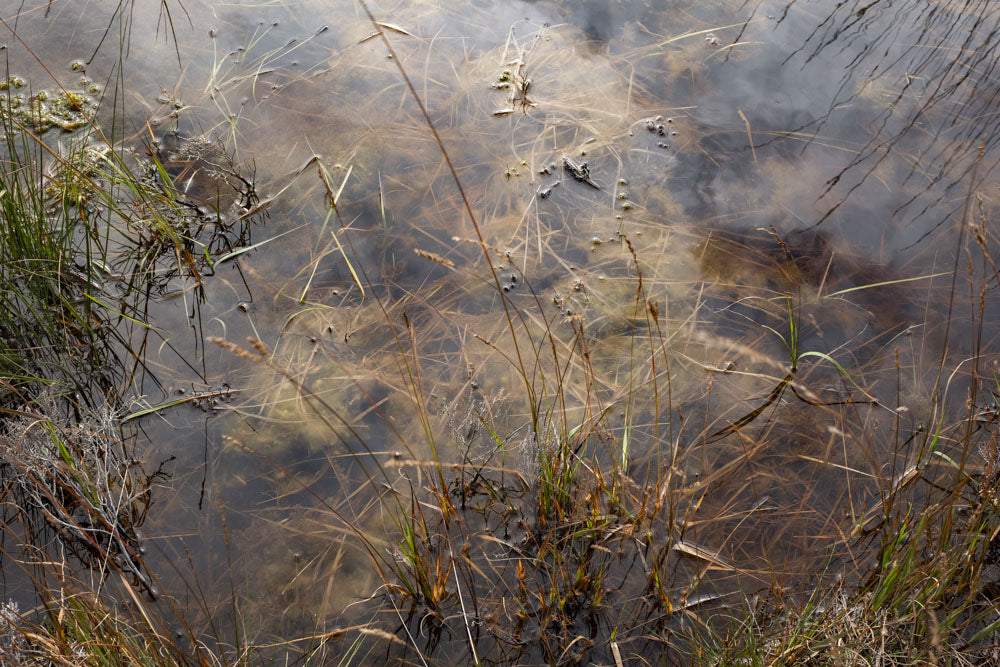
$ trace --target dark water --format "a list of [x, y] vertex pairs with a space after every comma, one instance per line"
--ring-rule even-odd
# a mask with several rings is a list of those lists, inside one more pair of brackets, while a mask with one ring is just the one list
[[[487, 244], [499, 249], [501, 290], [537, 334], [549, 321], [564, 367], [568, 422], [575, 423], [606, 405], [609, 434], [631, 430], [631, 477], [640, 485], [663, 483], [668, 468], [683, 499], [676, 524], [661, 523], [649, 540], [649, 554], [671, 534], [718, 554], [730, 567], [710, 568], [689, 554], [669, 555], [673, 602], [775, 588], [778, 570], [792, 587], [813, 579], [840, 535], [879, 501], [880, 486], [914, 462], [907, 439], [934, 416], [940, 360], [953, 377], [944, 400], [962, 404], [976, 346], [976, 286], [993, 271], [975, 244], [974, 225], [992, 249], [998, 101], [994, 85], [999, 8], [988, 2], [638, 2], [388, 3], [374, 8], [448, 150]], [[216, 140], [269, 205], [244, 241], [269, 243], [219, 267], [203, 284], [177, 278], [149, 306], [148, 320], [159, 332], [146, 348], [149, 371], [132, 389], [151, 406], [191, 392], [225, 392], [139, 421], [145, 456], [152, 466], [173, 456], [145, 527], [151, 571], [198, 623], [230, 624], [234, 590], [242, 619], [264, 638], [301, 636], [359, 622], [394, 633], [399, 619], [371, 612], [381, 585], [356, 537], [358, 530], [390, 552], [394, 524], [379, 512], [368, 477], [398, 452], [422, 461], [433, 455], [417, 414], [428, 415], [442, 459], [460, 460], [468, 408], [501, 397], [511, 454], [504, 464], [533, 474], [537, 457], [523, 431], [532, 411], [516, 371], [500, 298], [453, 180], [392, 59], [354, 2], [130, 4], [125, 21], [93, 3], [6, 3], [8, 70], [42, 87], [53, 85], [32, 50], [60, 81], [71, 79], [74, 59], [106, 90], [99, 118], [134, 146], [155, 138], [172, 151], [201, 136]], [[796, 318], [798, 349], [836, 358], [851, 380], [821, 356], [804, 359], [794, 381], [807, 402], [779, 390], [790, 365], [788, 310]], [[251, 363], [205, 340], [214, 335], [241, 345], [252, 335], [273, 351], [273, 366]], [[580, 315], [589, 339], [590, 368], [571, 355], [573, 331], [566, 315]], [[314, 165], [297, 174], [314, 154], [327, 166], [341, 216], [328, 217], [325, 189]], [[322, 421], [282, 373], [303, 382], [339, 416]], [[659, 334], [634, 301], [641, 273], [643, 297], [659, 305]], [[590, 184], [576, 180], [562, 158], [588, 164]], [[979, 347], [991, 361], [992, 328], [986, 326]], [[995, 322], [991, 282], [982, 320]], [[951, 273], [960, 254], [958, 292], [951, 301]], [[546, 361], [534, 371], [536, 383], [552, 381]], [[650, 339], [669, 364], [650, 363]], [[414, 248], [438, 255], [456, 268], [416, 255]], [[730, 428], [765, 403], [767, 407], [740, 429]], [[851, 568], [840, 554], [831, 567]], [[410, 381], [419, 366], [420, 391]]]

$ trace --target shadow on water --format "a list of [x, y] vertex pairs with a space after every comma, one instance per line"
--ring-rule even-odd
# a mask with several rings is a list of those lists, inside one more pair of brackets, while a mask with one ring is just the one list
[[[121, 258], [144, 267], [148, 287], [115, 324], [147, 373], [109, 381], [135, 402], [128, 423], [140, 425], [148, 463], [166, 461], [143, 511], [149, 553], [142, 559], [191, 639], [261, 658], [313, 661], [348, 653], [353, 661], [552, 663], [690, 658], [705, 645], [732, 657], [753, 623], [782, 628], [786, 609], [808, 609], [818, 582], [837, 590], [845, 618], [878, 598], [874, 573], [919, 512], [981, 488], [992, 473], [990, 407], [981, 387], [995, 387], [993, 185], [995, 178], [993, 63], [998, 10], [989, 3], [875, 1], [863, 3], [672, 3], [670, 11], [643, 2], [398, 4], [378, 8], [392, 54], [355, 3], [285, 2], [252, 7], [202, 2], [134, 9], [116, 52], [102, 43], [107, 18], [40, 3], [2, 15], [44, 63], [80, 60], [105, 91], [97, 116], [155, 177], [169, 183], [185, 224], [175, 245], [140, 244]], [[464, 188], [473, 222], [396, 62], [410, 75]], [[5, 52], [9, 70], [39, 86], [45, 72], [12, 37]], [[969, 621], [950, 640], [980, 644]], [[126, 323], [139, 319], [153, 327], [143, 340]]]

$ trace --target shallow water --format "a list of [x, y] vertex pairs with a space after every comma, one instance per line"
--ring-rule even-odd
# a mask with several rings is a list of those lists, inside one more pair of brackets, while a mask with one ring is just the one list
[[[560, 356], [569, 426], [605, 410], [607, 434], [631, 432], [630, 475], [638, 485], [659, 484], [667, 468], [686, 501], [682, 519], [648, 538], [651, 553], [674, 531], [728, 563], [712, 569], [691, 554], [670, 555], [671, 593], [677, 601], [771, 588], [811, 581], [840, 535], [878, 502], [881, 483], [906, 469], [915, 453], [901, 444], [929, 418], [939, 361], [958, 371], [947, 395], [959, 404], [974, 347], [967, 285], [950, 308], [951, 271], [976, 222], [992, 248], [991, 195], [996, 178], [994, 64], [999, 9], [987, 3], [881, 1], [873, 3], [605, 2], [398, 2], [373, 7], [450, 155], [486, 243], [497, 249], [499, 285], [494, 283], [447, 165], [386, 49], [355, 2], [167, 3], [131, 6], [127, 25], [91, 3], [7, 3], [0, 14], [17, 33], [6, 35], [8, 69], [40, 88], [53, 85], [32, 50], [60, 81], [72, 80], [74, 59], [106, 90], [99, 118], [135, 146], [154, 137], [168, 148], [202, 135], [219, 141], [263, 198], [276, 197], [248, 234], [261, 247], [219, 267], [202, 285], [177, 277], [149, 305], [148, 372], [132, 390], [150, 406], [193, 392], [224, 392], [140, 419], [141, 441], [150, 465], [172, 458], [145, 525], [150, 570], [198, 623], [231, 623], [235, 589], [241, 618], [267, 643], [363, 622], [394, 633], [400, 620], [372, 612], [381, 585], [353, 533], [360, 531], [390, 552], [394, 524], [378, 511], [369, 478], [398, 457], [426, 461], [434, 454], [418, 415], [426, 415], [439, 456], [448, 462], [488, 451], [490, 437], [473, 429], [468, 410], [495, 400], [511, 453], [503, 464], [533, 475], [538, 458], [523, 431], [531, 412], [504, 317], [504, 300], [524, 314], [539, 363], [528, 367], [536, 389], [555, 377], [548, 346]], [[794, 382], [811, 403], [788, 395], [788, 308], [796, 317], [798, 348], [834, 357], [852, 378], [817, 356], [802, 361]], [[206, 340], [213, 335], [241, 345], [251, 335], [273, 352], [273, 365], [254, 364]], [[316, 154], [328, 169], [340, 216], [330, 216], [317, 166], [299, 171]], [[324, 422], [282, 372], [327, 402]], [[389, 468], [395, 483], [421, 488], [420, 468]], [[589, 165], [589, 183], [575, 179], [563, 159]], [[575, 314], [587, 333], [586, 364], [574, 337]], [[462, 650], [463, 637], [450, 637], [440, 655]], [[988, 291], [984, 319], [995, 322], [992, 291]], [[978, 281], [989, 266], [959, 267]], [[992, 328], [979, 343], [991, 361]], [[645, 299], [658, 305], [654, 325], [646, 314]], [[549, 660], [544, 649], [528, 649], [533, 659]]]

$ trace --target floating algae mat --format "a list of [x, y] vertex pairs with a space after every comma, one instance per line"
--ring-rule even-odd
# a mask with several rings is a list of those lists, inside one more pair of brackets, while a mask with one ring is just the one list
[[[992, 487], [996, 380], [995, 95], [992, 80], [1000, 9], [987, 2], [588, 2], [171, 2], [81, 9], [59, 0], [3, 7], [7, 69], [0, 112], [59, 156], [72, 141], [103, 145], [166, 188], [173, 224], [143, 227], [145, 199], [131, 194], [138, 227], [110, 232], [117, 256], [141, 264], [142, 307], [100, 302], [123, 330], [137, 369], [120, 380], [120, 418], [153, 475], [141, 531], [143, 596], [178, 634], [178, 650], [314, 662], [614, 664], [738, 659], [756, 636], [772, 660], [845, 659], [849, 634], [791, 645], [796, 620], [892, 607], [883, 582], [901, 561], [918, 568], [949, 549], [985, 564], [996, 524]], [[886, 641], [975, 649], [995, 643], [988, 613], [956, 609], [923, 588], [949, 626], [923, 618]], [[101, 281], [125, 282], [110, 259]], [[819, 604], [812, 596], [820, 583], [836, 592]]]

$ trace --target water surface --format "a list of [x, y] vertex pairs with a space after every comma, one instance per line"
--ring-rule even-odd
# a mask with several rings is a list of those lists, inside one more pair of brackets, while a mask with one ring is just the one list
[[[360, 624], [396, 635], [401, 619], [377, 604], [385, 591], [357, 537], [360, 532], [390, 554], [397, 530], [376, 502], [380, 494], [422, 489], [427, 472], [392, 461], [477, 461], [535, 476], [538, 444], [526, 434], [533, 407], [516, 364], [503, 304], [519, 309], [534, 339], [523, 352], [535, 388], [563, 379], [558, 414], [570, 427], [589, 420], [613, 442], [629, 430], [629, 484], [670, 487], [681, 503], [641, 540], [643, 556], [612, 568], [622, 585], [578, 631], [591, 640], [614, 629], [614, 608], [640, 603], [650, 571], [661, 567], [674, 606], [804, 586], [821, 573], [858, 572], [844, 541], [913, 460], [937, 390], [939, 361], [955, 374], [946, 396], [960, 405], [975, 343], [968, 286], [951, 298], [951, 270], [978, 227], [988, 248], [993, 246], [991, 186], [995, 179], [995, 31], [1000, 12], [987, 2], [588, 2], [397, 2], [372, 6], [394, 48], [393, 59], [355, 2], [260, 2], [131, 5], [124, 24], [93, 3], [7, 3], [6, 67], [39, 88], [74, 79], [77, 59], [105, 92], [98, 118], [132, 147], [156, 141], [181, 174], [179, 153], [193, 141], [209, 138], [270, 205], [253, 222], [245, 242], [266, 244], [216, 268], [203, 282], [176, 277], [149, 304], [148, 321], [158, 332], [146, 349], [149, 372], [130, 389], [150, 406], [190, 393], [223, 393], [141, 418], [145, 458], [152, 466], [171, 458], [145, 527], [151, 571], [196, 624], [231, 625], [234, 595], [242, 622], [265, 644]], [[494, 282], [456, 185], [395, 61], [403, 65], [447, 149], [486, 244], [496, 252], [498, 282]], [[254, 363], [208, 341], [259, 339], [274, 357], [270, 365]], [[546, 661], [558, 658], [527, 630], [522, 647], [493, 657]], [[484, 597], [483, 628], [511, 625], [497, 595]], [[409, 650], [378, 635], [344, 633], [344, 647], [360, 636], [378, 655]], [[210, 207], [219, 203], [217, 180], [184, 185]], [[993, 269], [960, 257], [960, 285]], [[454, 636], [421, 648], [462, 655], [464, 637]], [[653, 631], [627, 649], [641, 655], [668, 641]], [[820, 355], [801, 361], [789, 386], [793, 357], [809, 349], [836, 360], [850, 377]], [[495, 436], [482, 429], [476, 410], [507, 428]], [[301, 387], [327, 403], [320, 420]], [[994, 321], [992, 288], [984, 294], [985, 322]], [[338, 215], [329, 215], [327, 187], [338, 194]], [[993, 328], [986, 326], [979, 344], [989, 354]], [[569, 165], [585, 164], [588, 178], [578, 181]], [[671, 538], [698, 548], [668, 550]], [[610, 661], [600, 647], [588, 659]]]

